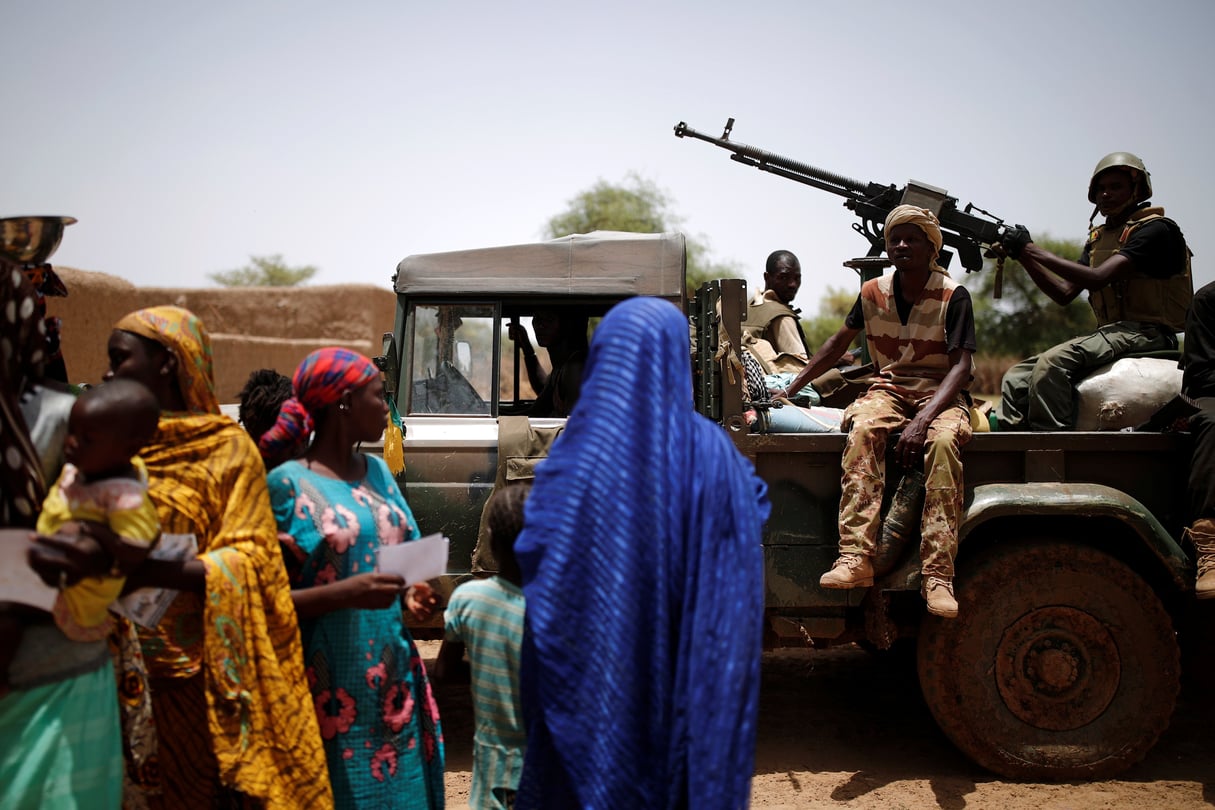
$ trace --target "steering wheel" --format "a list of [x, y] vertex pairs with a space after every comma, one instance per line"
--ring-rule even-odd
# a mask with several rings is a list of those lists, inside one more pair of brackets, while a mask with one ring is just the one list
[[489, 406], [480, 396], [477, 391], [453, 363], [444, 360], [431, 383], [431, 391], [438, 395], [439, 405], [433, 412], [457, 414], [489, 414]]

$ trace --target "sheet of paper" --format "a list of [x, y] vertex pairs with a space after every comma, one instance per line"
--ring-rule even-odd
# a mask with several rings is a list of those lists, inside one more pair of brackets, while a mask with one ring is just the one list
[[38, 575], [29, 565], [27, 557], [32, 531], [27, 529], [2, 529], [0, 533], [0, 600], [28, 605], [50, 612], [53, 607], [58, 593], [57, 589], [45, 585]]
[[378, 549], [378, 571], [397, 574], [403, 577], [407, 586], [438, 577], [446, 572], [448, 553], [449, 539], [441, 534], [435, 533], [415, 540], [393, 545], [383, 546]]
[[[140, 588], [121, 598], [111, 606], [112, 610], [144, 628], [151, 629], [155, 628], [169, 607], [180, 592], [172, 589], [152, 588]], [[187, 560], [197, 557], [197, 539], [193, 533], [172, 534], [164, 533], [160, 538], [156, 546], [148, 555], [149, 559], [168, 560]]]

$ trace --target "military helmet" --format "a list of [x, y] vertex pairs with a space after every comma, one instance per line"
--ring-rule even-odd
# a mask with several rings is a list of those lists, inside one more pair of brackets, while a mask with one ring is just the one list
[[1149, 199], [1152, 193], [1150, 174], [1140, 158], [1130, 152], [1115, 152], [1107, 155], [1099, 161], [1091, 176], [1088, 194], [1089, 202], [1096, 203], [1096, 193], [1095, 182], [1097, 177], [1108, 169], [1115, 168], [1123, 168], [1129, 171], [1134, 181], [1143, 180], [1139, 185], [1139, 191], [1135, 202], [1139, 202]]

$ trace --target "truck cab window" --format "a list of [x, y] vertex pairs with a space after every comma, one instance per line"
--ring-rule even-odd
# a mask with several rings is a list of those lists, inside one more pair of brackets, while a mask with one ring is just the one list
[[493, 305], [447, 304], [422, 304], [413, 308], [411, 314], [411, 373], [412, 386], [408, 413], [464, 415], [490, 415], [494, 388], [495, 313]]

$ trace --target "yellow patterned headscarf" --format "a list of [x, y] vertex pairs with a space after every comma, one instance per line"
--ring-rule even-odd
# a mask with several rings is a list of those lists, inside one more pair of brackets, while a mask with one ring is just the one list
[[947, 271], [936, 263], [936, 259], [939, 255], [943, 245], [943, 238], [938, 219], [934, 213], [927, 209], [908, 204], [903, 204], [894, 208], [886, 218], [883, 234], [896, 225], [908, 223], [916, 225], [923, 231], [934, 246], [935, 250], [930, 269], [948, 276]]
[[130, 332], [155, 341], [170, 350], [176, 356], [178, 382], [188, 410], [193, 413], [220, 413], [214, 386], [210, 338], [201, 320], [187, 309], [173, 306], [160, 306], [138, 310], [123, 317], [113, 328]]

